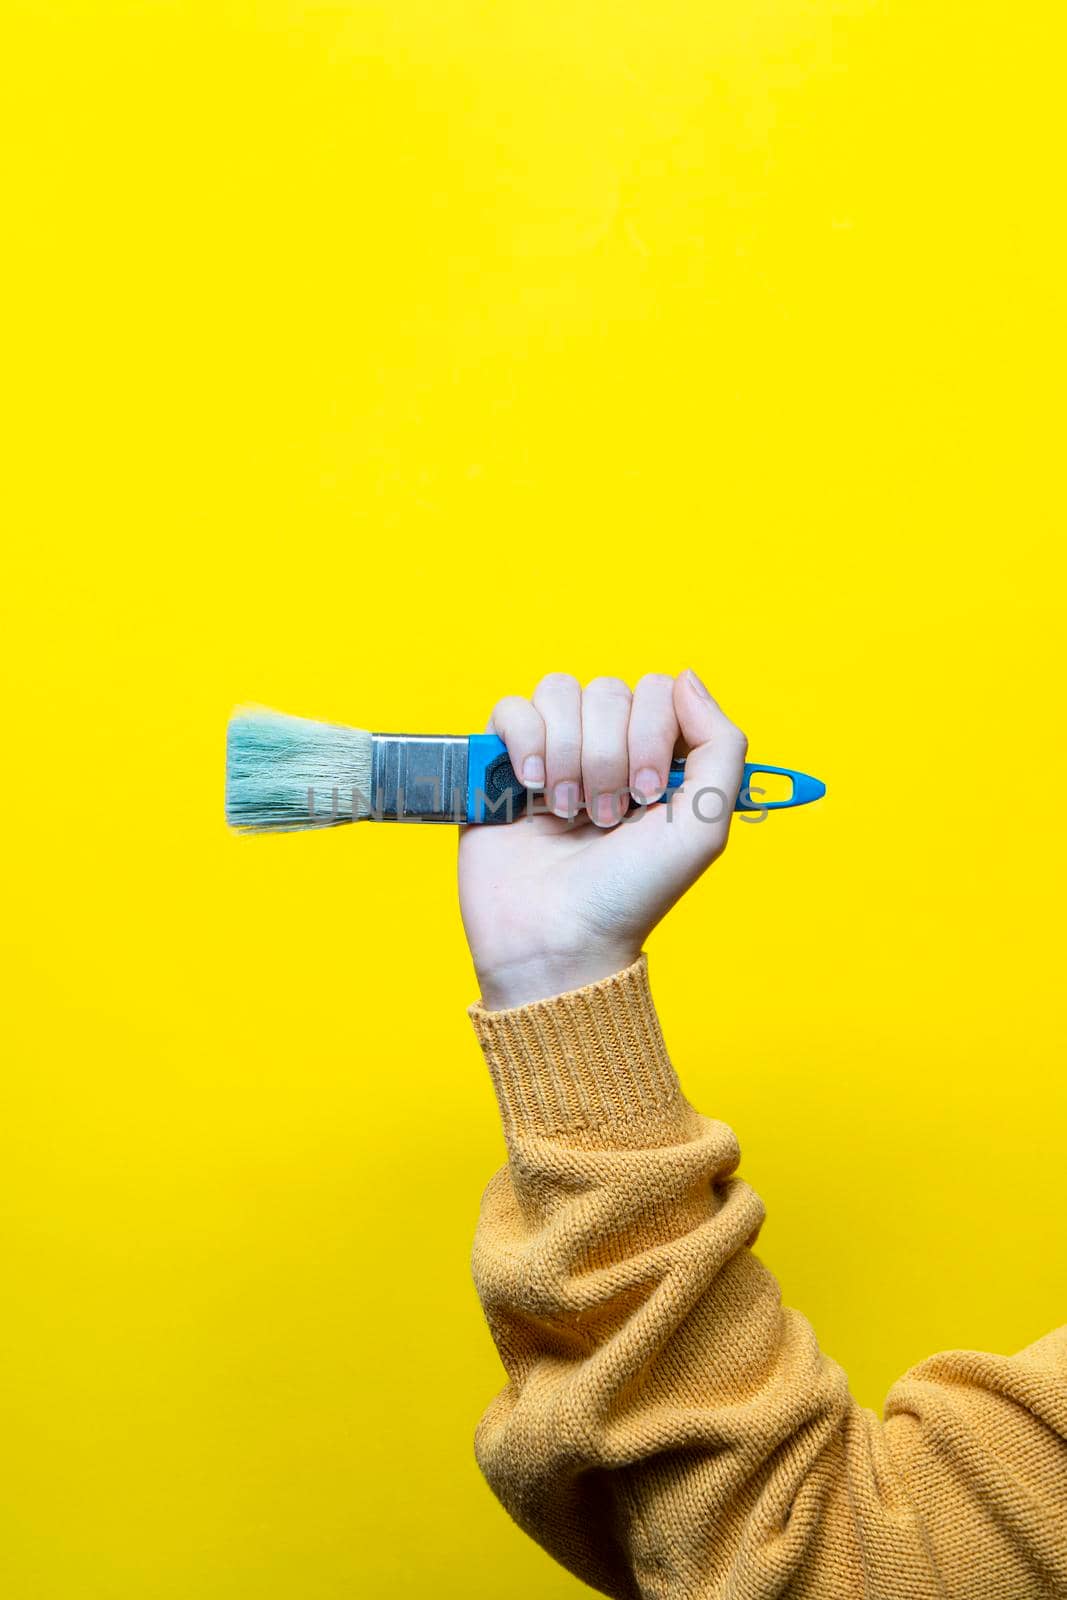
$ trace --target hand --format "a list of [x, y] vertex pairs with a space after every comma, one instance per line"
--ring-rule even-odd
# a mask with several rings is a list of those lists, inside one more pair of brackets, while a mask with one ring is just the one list
[[[539, 812], [507, 823], [463, 827], [459, 847], [460, 906], [484, 1004], [490, 1010], [519, 1005], [595, 981], [633, 964], [653, 926], [724, 850], [748, 744], [691, 671], [676, 678], [654, 674], [642, 678], [633, 693], [620, 679], [596, 678], [583, 690], [573, 677], [552, 673], [540, 682], [531, 701], [513, 696], [498, 702], [487, 727], [505, 742], [513, 767], [528, 789], [546, 792], [530, 798]], [[668, 803], [652, 804], [666, 789], [670, 762], [677, 746], [688, 750], [683, 784]], [[627, 817], [630, 794], [641, 803]]]

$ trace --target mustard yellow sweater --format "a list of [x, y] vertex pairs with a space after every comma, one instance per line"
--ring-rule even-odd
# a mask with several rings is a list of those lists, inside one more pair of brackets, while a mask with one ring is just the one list
[[497, 1093], [510, 1158], [485, 1189], [472, 1255], [474, 1282], [509, 1380], [476, 1427], [475, 1450], [480, 1469], [513, 1520], [565, 1567], [605, 1595], [644, 1600], [853, 1600], [1014, 1600], [1067, 1595], [1067, 1324], [1011, 1357], [956, 1349], [930, 1357], [893, 1384], [881, 1420], [851, 1399], [844, 1371], [820, 1351], [810, 1325], [782, 1304], [776, 1280], [751, 1251], [765, 1214], [756, 1193], [734, 1175], [740, 1153], [733, 1131], [689, 1105], [666, 1053], [642, 958], [628, 970], [596, 984], [510, 1011], [470, 1010]]

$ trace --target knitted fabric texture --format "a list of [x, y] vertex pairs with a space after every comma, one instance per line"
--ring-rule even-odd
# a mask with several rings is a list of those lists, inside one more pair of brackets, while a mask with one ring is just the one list
[[471, 1260], [475, 1286], [508, 1379], [476, 1427], [475, 1455], [487, 1482], [516, 1523], [567, 1569], [600, 1593], [623, 1600], [1043, 1600], [1067, 1594], [1067, 1323], [1011, 1357], [957, 1349], [929, 1357], [892, 1385], [881, 1420], [852, 1399], [843, 1369], [821, 1352], [807, 1320], [782, 1304], [777, 1282], [752, 1251], [764, 1216], [760, 1200], [735, 1171], [741, 1156], [732, 1130], [690, 1106], [665, 1049], [642, 955], [632, 967], [602, 982], [512, 1010], [469, 1009], [500, 1107], [509, 1160], [484, 1191]]

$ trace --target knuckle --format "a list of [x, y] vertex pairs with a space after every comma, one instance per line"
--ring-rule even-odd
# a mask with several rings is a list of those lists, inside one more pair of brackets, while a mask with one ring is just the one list
[[673, 689], [674, 680], [670, 675], [659, 673], [646, 673], [640, 678], [636, 687], [638, 691], [650, 691], [670, 693]]
[[624, 681], [616, 677], [606, 676], [600, 676], [592, 679], [586, 687], [586, 693], [608, 697], [629, 699], [631, 695], [629, 687]]
[[524, 704], [518, 696], [508, 695], [499, 699], [493, 709], [494, 717], [507, 719]]
[[580, 693], [580, 685], [576, 677], [571, 674], [559, 672], [553, 672], [545, 675], [540, 681], [536, 693], [554, 695], [566, 694], [573, 695]]

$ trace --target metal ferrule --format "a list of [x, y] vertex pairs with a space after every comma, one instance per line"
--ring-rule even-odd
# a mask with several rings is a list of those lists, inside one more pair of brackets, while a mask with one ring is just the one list
[[372, 733], [372, 814], [375, 820], [463, 823], [467, 820], [468, 742], [467, 736], [432, 736]]

